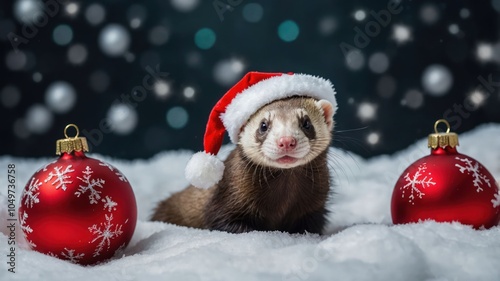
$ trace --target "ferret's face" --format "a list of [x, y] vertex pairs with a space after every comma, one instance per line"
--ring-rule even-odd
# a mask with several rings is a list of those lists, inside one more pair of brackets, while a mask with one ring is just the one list
[[240, 133], [239, 143], [246, 155], [254, 162], [260, 165], [284, 169], [307, 164], [328, 148], [331, 140], [331, 132], [333, 128], [333, 116], [334, 110], [331, 104], [325, 100], [317, 100], [310, 98], [295, 97], [288, 99], [276, 101], [261, 108], [251, 117]]

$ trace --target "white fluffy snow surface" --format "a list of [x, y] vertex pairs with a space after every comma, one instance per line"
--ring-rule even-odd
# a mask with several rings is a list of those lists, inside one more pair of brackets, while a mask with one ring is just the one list
[[[175, 151], [161, 153], [149, 160], [124, 161], [93, 154], [87, 155], [110, 163], [126, 175], [134, 189], [138, 205], [139, 219], [133, 238], [123, 255], [98, 265], [83, 267], [29, 250], [24, 246], [21, 233], [17, 232], [16, 273], [7, 272], [7, 254], [6, 203], [0, 204], [0, 280], [254, 280], [457, 280], [500, 280], [500, 226], [481, 231], [458, 223], [443, 223], [427, 222], [405, 225], [392, 225], [390, 213], [390, 201], [395, 182], [406, 167], [416, 160], [429, 154], [425, 138], [403, 151], [390, 155], [366, 159], [332, 148], [330, 157], [335, 193], [328, 205], [330, 212], [326, 234], [320, 236], [309, 234], [301, 235], [276, 232], [255, 232], [240, 234], [186, 228], [168, 224], [148, 221], [153, 208], [158, 201], [187, 186], [183, 169], [193, 152]], [[499, 181], [500, 177], [500, 124], [486, 124], [470, 132], [461, 134], [458, 151], [479, 160]], [[0, 200], [4, 202], [7, 189], [6, 170], [9, 162], [16, 165], [19, 198], [22, 189], [32, 174], [51, 159], [30, 159], [0, 156], [0, 179], [2, 183], [0, 190]], [[231, 147], [227, 145], [221, 155], [226, 154]]]

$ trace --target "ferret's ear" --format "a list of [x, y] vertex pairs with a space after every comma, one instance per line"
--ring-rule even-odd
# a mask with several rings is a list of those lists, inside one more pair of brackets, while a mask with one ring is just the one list
[[330, 131], [333, 129], [334, 123], [333, 121], [334, 109], [332, 105], [329, 101], [323, 99], [321, 100], [316, 101], [316, 106], [321, 109], [325, 119], [325, 121], [328, 127], [329, 132]]

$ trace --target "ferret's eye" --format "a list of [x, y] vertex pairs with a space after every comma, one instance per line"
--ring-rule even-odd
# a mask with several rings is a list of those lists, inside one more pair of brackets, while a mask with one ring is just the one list
[[268, 125], [267, 121], [262, 121], [259, 128], [259, 132], [261, 133], [265, 133], [268, 129]]
[[311, 129], [312, 125], [310, 119], [308, 118], [304, 118], [304, 120], [302, 122], [302, 128], [306, 130], [307, 130]]

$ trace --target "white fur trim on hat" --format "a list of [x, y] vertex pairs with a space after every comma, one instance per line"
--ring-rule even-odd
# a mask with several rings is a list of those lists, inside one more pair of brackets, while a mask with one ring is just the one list
[[219, 182], [222, 178], [225, 166], [223, 162], [214, 155], [203, 152], [196, 152], [189, 161], [185, 169], [185, 176], [188, 181], [193, 185], [199, 188], [208, 188]]
[[275, 76], [261, 81], [247, 88], [236, 96], [227, 107], [225, 113], [221, 114], [221, 119], [232, 143], [237, 143], [241, 128], [254, 113], [263, 106], [276, 100], [294, 96], [307, 96], [319, 99], [324, 99], [330, 102], [336, 111], [337, 105], [333, 84], [328, 80], [320, 77], [304, 74], [284, 74], [279, 76]]

